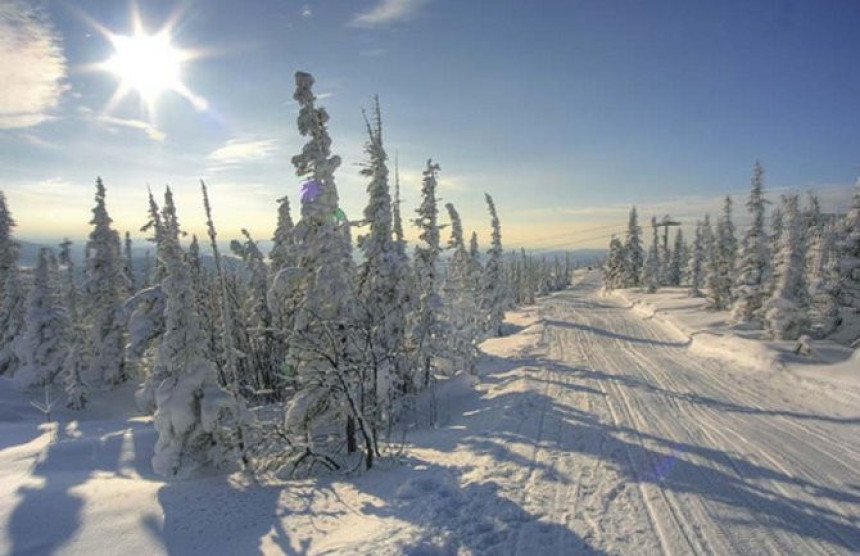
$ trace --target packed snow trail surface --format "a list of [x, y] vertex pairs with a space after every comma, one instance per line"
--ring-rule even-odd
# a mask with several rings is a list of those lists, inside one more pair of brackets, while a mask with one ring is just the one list
[[[378, 468], [353, 479], [338, 477], [278, 484], [250, 484], [238, 475], [165, 482], [153, 476], [149, 465], [155, 436], [147, 419], [129, 419], [98, 408], [61, 415], [60, 439], [52, 444], [36, 430], [38, 415], [16, 402], [6, 380], [0, 380], [0, 554], [197, 554], [211, 556], [226, 554], [477, 554], [537, 556], [547, 554], [856, 554], [860, 545], [860, 393], [845, 388], [837, 398], [783, 372], [756, 371], [690, 353], [684, 336], [630, 309], [616, 297], [599, 295], [599, 276], [591, 272], [570, 289], [511, 315], [509, 336], [485, 341], [480, 380], [473, 386], [466, 375], [441, 383], [435, 393], [437, 429], [418, 422], [401, 463], [381, 460]], [[115, 392], [118, 406], [130, 393]]]
[[[565, 502], [573, 528], [598, 546], [615, 551], [623, 528], [636, 537], [630, 551], [681, 554], [812, 554], [857, 553], [860, 544], [860, 403], [844, 406], [778, 372], [762, 373], [688, 353], [687, 341], [651, 320], [636, 316], [611, 297], [599, 297], [594, 274], [572, 288], [545, 301], [542, 313], [548, 352], [542, 369], [552, 407], [540, 420], [562, 421], [557, 430], [545, 425], [538, 428], [538, 461], [554, 461], [558, 470], [571, 469]], [[531, 490], [552, 492], [552, 484]]]

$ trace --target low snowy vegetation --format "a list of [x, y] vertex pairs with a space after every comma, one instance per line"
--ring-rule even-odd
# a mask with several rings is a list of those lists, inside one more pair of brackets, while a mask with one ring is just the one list
[[[409, 256], [401, 212], [399, 174], [395, 164], [393, 196], [379, 100], [367, 120], [366, 162], [360, 172], [367, 180], [368, 201], [361, 221], [348, 221], [340, 207], [335, 177], [341, 161], [331, 150], [327, 111], [316, 104], [312, 75], [298, 71], [294, 98], [299, 105], [298, 130], [307, 142], [291, 160], [302, 183], [299, 218], [294, 222], [288, 197], [278, 199], [274, 245], [267, 256], [247, 231], [229, 245], [236, 265], [227, 265], [219, 246], [206, 184], [201, 183], [213, 266], [203, 264], [200, 241], [183, 233], [171, 190], [167, 187], [161, 204], [150, 190], [146, 220], [142, 228], [154, 246], [155, 260], [135, 269], [129, 232], [122, 241], [108, 212], [106, 183], [98, 177], [83, 279], [78, 278], [68, 239], [55, 250], [42, 248], [32, 274], [19, 268], [12, 216], [0, 191], [0, 371], [25, 391], [42, 392], [61, 387], [68, 407], [79, 410], [126, 382], [138, 384], [130, 404], [151, 415], [158, 435], [151, 466], [162, 477], [186, 476], [202, 465], [295, 475], [322, 469], [347, 471], [363, 468], [398, 450], [420, 399], [432, 398], [439, 377], [475, 373], [480, 341], [503, 334], [504, 311], [570, 285], [572, 260], [537, 259], [523, 252], [505, 256], [499, 216], [491, 195], [485, 194], [492, 234], [489, 248], [482, 253], [476, 232], [468, 236], [456, 207], [448, 202], [444, 218], [437, 203], [440, 165], [428, 159], [421, 186], [421, 201], [413, 221], [420, 235]], [[638, 271], [626, 264], [619, 284]]]
[[[851, 208], [844, 214], [823, 214], [816, 196], [809, 194], [805, 208], [797, 195], [785, 195], [771, 212], [770, 229], [766, 225], [763, 166], [757, 162], [754, 166], [749, 197], [746, 203], [750, 221], [739, 244], [732, 216], [732, 199], [726, 196], [722, 215], [713, 228], [709, 214], [696, 224], [693, 242], [688, 246], [679, 231], [671, 254], [662, 254], [657, 219], [652, 217], [652, 243], [645, 257], [636, 208], [632, 208], [625, 243], [613, 236], [603, 270], [605, 289], [638, 288], [653, 294], [661, 287], [682, 286], [694, 297], [706, 297], [710, 310], [729, 311], [734, 324], [762, 328], [772, 339], [796, 341], [805, 335], [814, 338], [832, 338], [855, 347], [860, 337], [855, 323], [860, 321], [860, 179], [857, 184]], [[667, 250], [664, 238], [662, 250]]]

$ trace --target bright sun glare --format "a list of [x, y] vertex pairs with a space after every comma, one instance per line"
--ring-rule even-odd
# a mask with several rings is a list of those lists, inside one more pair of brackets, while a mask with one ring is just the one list
[[181, 67], [182, 61], [181, 52], [172, 46], [166, 36], [155, 35], [117, 36], [111, 37], [116, 53], [104, 64], [105, 68], [119, 77], [124, 87], [136, 89], [147, 102], [154, 101], [163, 92], [181, 87]]
[[184, 97], [198, 110], [206, 110], [208, 105], [206, 100], [194, 94], [182, 80], [183, 67], [189, 61], [202, 55], [198, 52], [181, 49], [172, 44], [172, 32], [181, 14], [176, 12], [158, 33], [148, 35], [144, 29], [141, 17], [135, 4], [132, 13], [133, 35], [117, 35], [91, 19], [90, 21], [110, 42], [114, 50], [112, 57], [93, 67], [98, 70], [108, 72], [119, 78], [119, 84], [106, 108], [108, 113], [131, 92], [137, 92], [150, 118], [154, 116], [157, 101], [164, 93], [172, 91]]

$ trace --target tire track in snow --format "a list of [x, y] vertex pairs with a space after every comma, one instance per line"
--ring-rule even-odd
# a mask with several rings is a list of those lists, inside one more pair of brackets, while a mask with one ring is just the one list
[[[611, 307], [594, 297], [587, 287], [578, 287], [551, 302], [555, 307], [554, 315], [561, 320], [601, 324], [595, 321], [604, 316], [603, 328], [643, 340], [635, 343], [623, 338], [607, 339], [585, 329], [553, 330], [554, 337], [574, 337], [567, 345], [558, 339], [554, 355], [570, 358], [579, 348], [579, 358], [643, 382], [641, 392], [633, 385], [594, 378], [609, 398], [614, 396], [637, 432], [640, 454], [652, 457], [656, 450], [649, 451], [642, 435], [649, 423], [656, 432], [673, 432], [673, 440], [684, 438], [692, 445], [702, 445], [720, 456], [710, 455], [709, 469], [735, 478], [735, 509], [752, 518], [751, 524], [734, 525], [728, 530], [719, 522], [718, 501], [686, 495], [681, 500], [672, 492], [666, 508], [675, 509], [676, 526], [685, 529], [691, 516], [698, 520], [709, 519], [707, 533], [691, 527], [688, 550], [707, 552], [710, 545], [720, 554], [725, 542], [737, 549], [731, 552], [801, 553], [806, 554], [839, 552], [860, 542], [855, 516], [858, 504], [851, 501], [850, 491], [844, 500], [831, 495], [815, 496], [815, 485], [830, 485], [834, 490], [853, 476], [860, 465], [852, 444], [841, 443], [838, 425], [796, 423], [796, 419], [779, 414], [765, 392], [772, 391], [785, 400], [787, 392], [755, 380], [762, 392], [750, 389], [748, 381], [732, 381], [738, 374], [720, 373], [718, 361], [698, 357], [667, 345], [666, 332], [653, 323], [642, 323], [622, 307]], [[783, 519], [796, 514], [812, 521], [809, 531], [770, 525], [768, 519]], [[726, 407], [708, 405], [708, 399], [681, 396], [705, 391], [714, 400], [755, 410], [748, 414]], [[771, 497], [781, 497], [785, 515], [770, 515], [765, 510]], [[576, 302], [593, 298], [592, 310], [578, 311]], [[730, 456], [741, 441], [750, 450], [743, 456]], [[835, 453], [820, 454], [824, 446], [846, 447]], [[671, 419], [653, 404], [676, 412], [679, 418]], [[628, 446], [628, 461], [636, 473], [650, 466], [638, 469]], [[654, 530], [660, 529], [659, 519], [650, 507]], [[755, 426], [758, 433], [748, 437], [741, 432]], [[617, 428], [623, 429], [619, 415], [614, 416]], [[744, 468], [738, 467], [737, 459], [747, 459]], [[749, 476], [747, 464], [752, 465], [756, 476]], [[666, 552], [665, 534], [660, 538]], [[624, 372], [626, 365], [634, 374]], [[681, 547], [668, 543], [673, 550]], [[643, 501], [650, 502], [643, 491]]]

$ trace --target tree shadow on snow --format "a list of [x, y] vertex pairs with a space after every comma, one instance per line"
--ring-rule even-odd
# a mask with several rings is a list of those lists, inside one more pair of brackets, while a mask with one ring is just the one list
[[456, 555], [466, 552], [476, 554], [515, 554], [602, 555], [606, 553], [593, 547], [575, 532], [561, 525], [542, 520], [540, 515], [530, 513], [509, 497], [502, 494], [499, 485], [492, 481], [464, 484], [460, 476], [461, 469], [442, 466], [411, 458], [407, 463], [411, 469], [401, 471], [385, 470], [380, 472], [393, 475], [388, 481], [358, 480], [356, 486], [374, 497], [382, 503], [366, 503], [361, 510], [364, 514], [403, 520], [418, 527], [416, 533], [406, 538], [394, 539], [385, 548], [410, 556]]
[[548, 326], [572, 329], [593, 333], [597, 335], [627, 342], [656, 346], [676, 348], [683, 348], [689, 346], [691, 342], [689, 339], [681, 342], [669, 342], [645, 338], [641, 338], [618, 333], [584, 324], [546, 319], [544, 323]]
[[32, 469], [32, 476], [44, 479], [38, 487], [22, 486], [16, 493], [19, 499], [7, 525], [14, 555], [54, 555], [71, 540], [82, 526], [81, 512], [85, 501], [71, 490], [85, 483], [96, 473], [106, 472], [124, 476], [130, 473], [152, 474], [140, 461], [139, 452], [151, 453], [151, 435], [147, 433], [150, 426], [144, 423], [125, 423], [89, 421], [78, 422], [71, 435], [65, 432], [69, 422], [62, 419], [58, 424], [58, 438], [42, 451]]
[[312, 537], [299, 538], [288, 529], [292, 515], [314, 518], [343, 516], [347, 510], [331, 510], [332, 505], [321, 499], [334, 495], [332, 490], [323, 488], [325, 479], [307, 483], [279, 484], [263, 484], [236, 480], [222, 474], [174, 481], [159, 489], [158, 496], [163, 512], [163, 524], [151, 518], [145, 519], [145, 525], [163, 540], [167, 554], [181, 556], [191, 555], [212, 556], [218, 554], [233, 554], [245, 556], [275, 553], [290, 556], [304, 556], [311, 550]]

